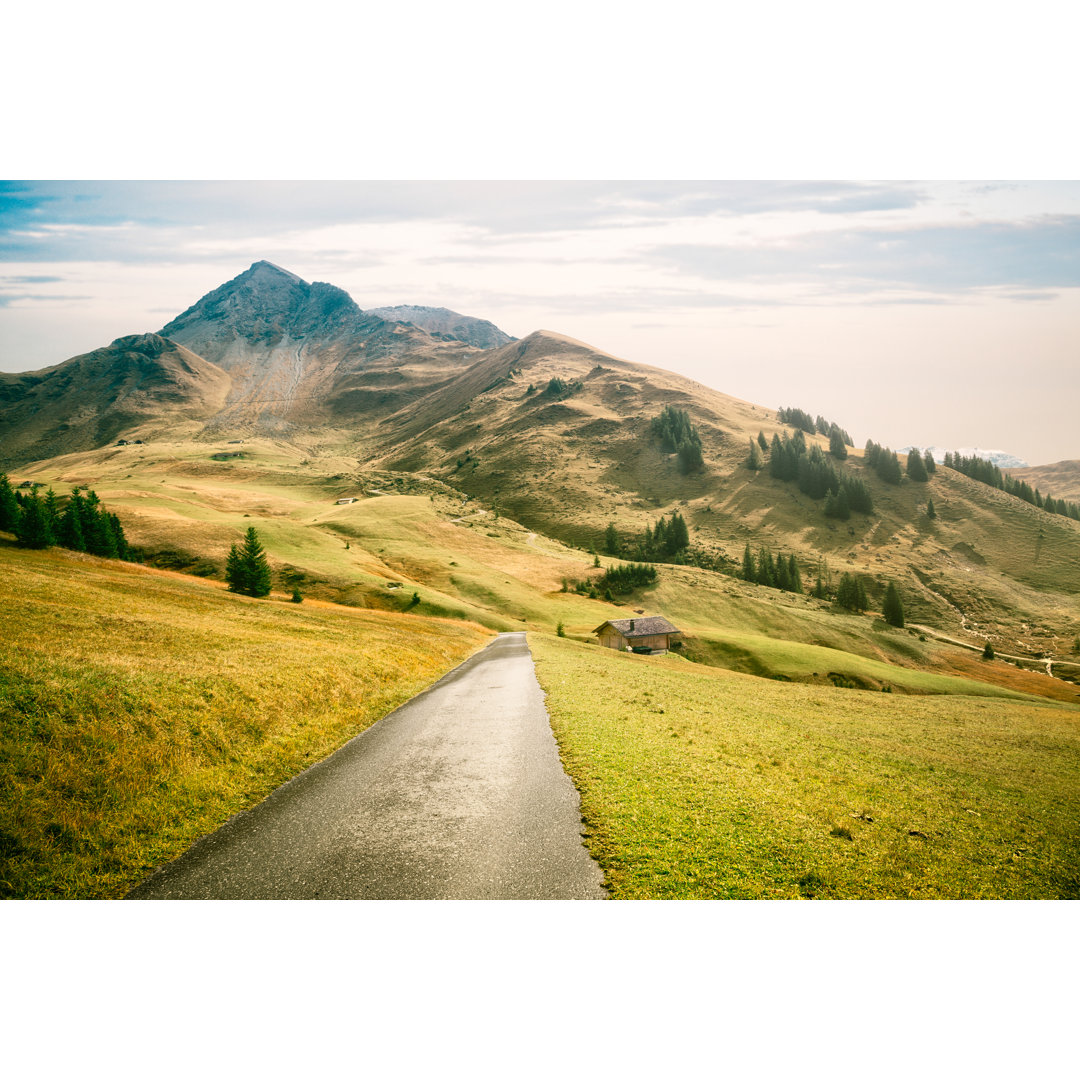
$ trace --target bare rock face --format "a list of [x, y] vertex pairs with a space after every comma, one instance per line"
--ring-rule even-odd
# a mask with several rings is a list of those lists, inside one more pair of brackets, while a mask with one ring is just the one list
[[368, 309], [370, 314], [375, 314], [385, 319], [407, 324], [420, 328], [434, 335], [458, 340], [481, 349], [499, 348], [516, 340], [489, 321], [461, 314], [445, 308], [407, 305]]
[[309, 284], [294, 274], [266, 261], [259, 261], [240, 275], [207, 294], [162, 329], [162, 334], [228, 369], [253, 350], [272, 350], [287, 340], [296, 341], [313, 336], [323, 341], [377, 329], [380, 321], [366, 316], [345, 291], [324, 283]]

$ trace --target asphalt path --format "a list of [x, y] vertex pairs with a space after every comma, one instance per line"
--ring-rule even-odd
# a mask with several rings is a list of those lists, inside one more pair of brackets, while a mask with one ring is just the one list
[[423, 693], [384, 718], [323, 761], [286, 783], [254, 808], [235, 817], [131, 891], [130, 899], [604, 899], [601, 872], [582, 844], [579, 797], [561, 765], [524, 633], [503, 634]]

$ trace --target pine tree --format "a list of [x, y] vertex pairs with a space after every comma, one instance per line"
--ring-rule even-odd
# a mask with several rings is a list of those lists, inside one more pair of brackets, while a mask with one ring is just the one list
[[109, 558], [117, 558], [119, 554], [115, 534], [108, 516], [95, 498], [92, 504], [88, 500], [86, 505], [92, 510], [89, 526], [84, 532], [87, 552], [100, 557]]
[[762, 452], [768, 452], [769, 444], [762, 430], [760, 430], [757, 439], [758, 444]]
[[840, 429], [834, 425], [830, 433], [830, 454], [839, 460], [843, 460], [848, 456], [847, 449]]
[[608, 524], [605, 531], [604, 548], [605, 553], [611, 555], [618, 555], [620, 547], [620, 543], [618, 533], [613, 522]]
[[937, 514], [931, 497], [928, 501], [926, 513], [927, 517], [932, 520], [937, 518]]
[[982, 654], [982, 658], [986, 660], [991, 660], [995, 659], [995, 653], [991, 643], [987, 639]]
[[789, 558], [789, 576], [791, 583], [791, 590], [798, 594], [803, 594], [804, 590], [801, 577], [801, 573], [795, 556], [793, 553]]
[[867, 607], [867, 597], [862, 582], [850, 574], [844, 573], [841, 578], [836, 597], [837, 602], [840, 606], [853, 611], [864, 611]]
[[753, 555], [751, 551], [749, 543], [747, 543], [744, 551], [742, 563], [742, 571], [744, 580], [751, 582], [756, 582], [756, 569]]
[[764, 467], [764, 460], [760, 448], [752, 438], [749, 443], [749, 454], [745, 464], [747, 468], [756, 471]]
[[58, 541], [62, 546], [71, 550], [82, 552], [86, 550], [86, 543], [82, 528], [82, 497], [75, 488], [60, 519], [58, 534]]
[[19, 518], [14, 529], [17, 541], [20, 546], [36, 549], [45, 549], [55, 542], [46, 513], [44, 504], [35, 489], [23, 499]]
[[242, 546], [232, 545], [226, 563], [226, 577], [231, 591], [255, 597], [263, 597], [269, 595], [272, 581], [270, 568], [263, 548], [254, 527], [249, 527]]
[[0, 530], [13, 532], [20, 513], [20, 507], [13, 488], [6, 473], [0, 473]]
[[678, 511], [673, 511], [671, 523], [668, 534], [668, 546], [672, 554], [682, 551], [689, 547], [689, 536], [688, 527], [685, 520]]
[[920, 482], [927, 482], [928, 476], [922, 453], [914, 448], [907, 456], [906, 470], [908, 475], [913, 481]]
[[901, 599], [894, 583], [890, 581], [887, 586], [882, 609], [884, 621], [895, 627], [903, 628], [905, 624], [904, 614]]
[[933, 475], [936, 473], [937, 465], [932, 453], [928, 448], [924, 452], [924, 465], [926, 470], [929, 475]]
[[776, 582], [776, 587], [783, 591], [791, 591], [791, 582], [789, 574], [789, 563], [781, 554], [777, 559], [775, 564]]

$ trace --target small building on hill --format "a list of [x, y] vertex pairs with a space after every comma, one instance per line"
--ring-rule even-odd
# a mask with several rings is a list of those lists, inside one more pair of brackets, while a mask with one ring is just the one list
[[600, 645], [622, 651], [628, 650], [645, 654], [662, 654], [667, 652], [681, 632], [666, 619], [659, 616], [612, 620], [606, 621], [592, 632], [598, 636]]

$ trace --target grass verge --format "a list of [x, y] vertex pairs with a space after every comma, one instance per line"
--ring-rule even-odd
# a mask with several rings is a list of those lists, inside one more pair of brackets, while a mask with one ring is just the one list
[[482, 627], [408, 615], [256, 600], [225, 594], [208, 584], [62, 551], [30, 552], [0, 544], [0, 606], [5, 616], [0, 654], [0, 897], [91, 898], [120, 896], [150, 871], [339, 746], [441, 676], [489, 639]]
[[661, 658], [632, 657], [563, 639], [530, 633], [530, 643], [565, 767], [581, 792], [588, 846], [603, 868], [613, 896], [620, 898], [1080, 898], [1080, 711], [1072, 706], [960, 696], [902, 696], [771, 681]]

